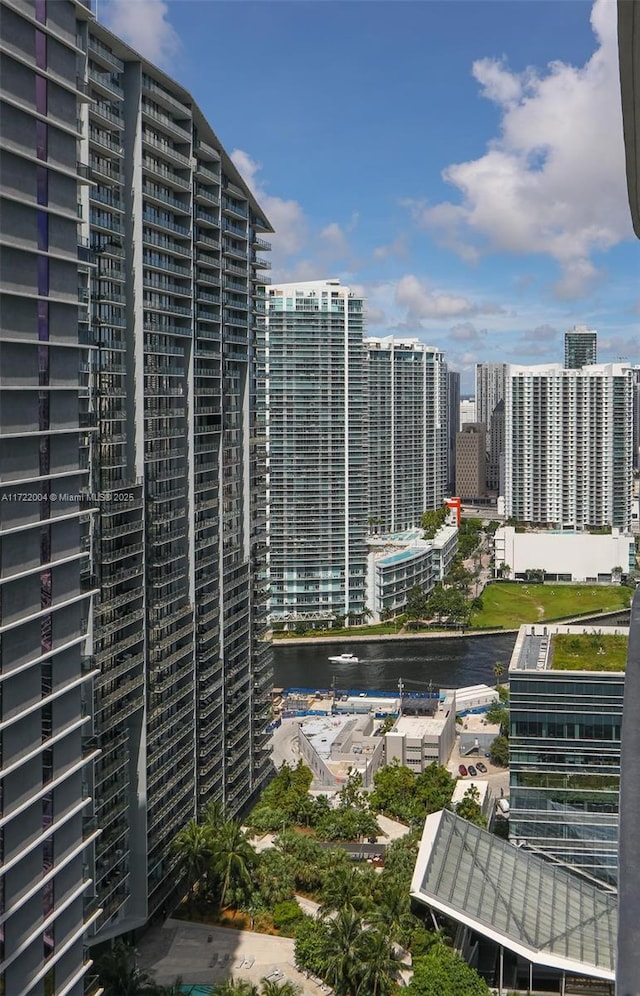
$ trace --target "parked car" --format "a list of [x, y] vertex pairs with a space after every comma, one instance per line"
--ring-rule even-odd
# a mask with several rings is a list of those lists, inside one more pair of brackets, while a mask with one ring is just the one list
[[465, 777], [467, 776], [468, 772], [466, 766], [462, 764], [460, 764], [458, 769], [460, 776]]
[[476, 768], [472, 765], [470, 765], [468, 769], [468, 774], [473, 777], [477, 777], [477, 772]]
[[487, 768], [483, 762], [477, 762], [476, 766], [479, 772], [483, 774], [487, 774]]

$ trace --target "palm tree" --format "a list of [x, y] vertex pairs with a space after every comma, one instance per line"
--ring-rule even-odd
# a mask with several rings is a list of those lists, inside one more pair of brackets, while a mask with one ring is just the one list
[[303, 992], [302, 988], [292, 982], [287, 980], [281, 984], [274, 980], [266, 978], [261, 979], [261, 996], [299, 996]]
[[363, 932], [362, 943], [362, 950], [364, 958], [364, 970], [358, 991], [369, 996], [388, 996], [395, 988], [395, 983], [399, 980], [401, 963], [395, 952], [389, 936], [380, 931], [373, 929], [368, 929]]
[[133, 948], [119, 939], [114, 942], [112, 949], [99, 957], [96, 962], [96, 970], [99, 976], [101, 984], [104, 988], [104, 996], [148, 996], [153, 996], [159, 989], [148, 974], [139, 970], [136, 965], [136, 954]]
[[204, 807], [202, 815], [205, 826], [214, 831], [218, 831], [224, 822], [224, 808], [221, 800], [210, 800]]
[[414, 929], [420, 921], [410, 912], [410, 901], [408, 893], [398, 881], [383, 881], [381, 885], [381, 892], [379, 896], [377, 905], [368, 918], [372, 926], [388, 938], [405, 945]]
[[193, 818], [176, 836], [172, 846], [173, 851], [179, 856], [181, 865], [189, 883], [189, 892], [188, 901], [191, 906], [198, 881], [204, 877], [210, 867], [212, 855], [211, 846], [211, 833], [208, 827], [204, 825], [199, 825]]
[[214, 863], [222, 881], [219, 899], [219, 909], [223, 910], [230, 888], [238, 889], [247, 888], [252, 884], [252, 870], [256, 863], [256, 854], [240, 824], [232, 820], [222, 825], [213, 843], [214, 855]]
[[359, 915], [352, 907], [341, 909], [334, 920], [330, 921], [324, 954], [325, 958], [325, 969], [323, 976], [334, 988], [336, 996], [351, 996], [357, 992], [366, 969], [365, 955], [363, 948], [363, 926]]
[[213, 996], [259, 996], [259, 992], [256, 986], [247, 980], [235, 980], [231, 979], [216, 985], [213, 991]]
[[500, 679], [504, 673], [504, 666], [501, 661], [496, 661], [493, 666], [493, 671], [495, 678], [496, 676], [496, 681], [499, 686], [500, 683]]
[[348, 910], [362, 912], [370, 905], [370, 899], [368, 885], [361, 871], [355, 865], [347, 868], [339, 868], [331, 870], [327, 876], [323, 888], [323, 902], [320, 908], [320, 914], [324, 916], [333, 911]]

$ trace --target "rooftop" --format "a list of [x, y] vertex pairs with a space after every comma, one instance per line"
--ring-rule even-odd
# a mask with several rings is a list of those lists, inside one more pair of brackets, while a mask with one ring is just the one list
[[403, 561], [422, 556], [429, 552], [431, 548], [427, 543], [423, 545], [412, 547], [379, 559], [376, 565], [383, 567], [392, 566]]
[[532, 962], [575, 974], [613, 980], [617, 930], [617, 896], [577, 875], [530, 852], [512, 845], [447, 811], [440, 811], [427, 817], [411, 886], [413, 897]]
[[432, 735], [441, 733], [445, 725], [447, 715], [444, 711], [432, 716], [403, 716], [398, 719], [390, 732], [416, 739], [422, 738], [425, 735]]
[[600, 672], [619, 672], [625, 670], [628, 638], [628, 627], [602, 627], [555, 624], [527, 624], [520, 627], [509, 666], [509, 671], [523, 670], [546, 671], [566, 670]]

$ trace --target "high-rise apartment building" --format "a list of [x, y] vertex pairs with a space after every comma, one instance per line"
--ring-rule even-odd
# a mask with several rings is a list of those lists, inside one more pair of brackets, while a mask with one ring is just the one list
[[365, 594], [368, 472], [365, 324], [363, 299], [334, 279], [278, 285], [270, 289], [267, 304], [267, 347], [270, 613], [273, 620], [325, 621], [348, 613], [361, 614], [365, 607]]
[[455, 464], [456, 438], [460, 428], [460, 373], [455, 371], [448, 371], [447, 394], [448, 416], [448, 466], [447, 485], [450, 495], [455, 493]]
[[369, 489], [368, 516], [370, 525], [378, 531], [400, 531], [420, 525], [423, 512], [442, 506], [447, 490], [448, 432], [447, 369], [442, 352], [415, 339], [400, 340], [390, 337], [366, 339], [366, 389], [368, 413]]
[[584, 366], [592, 365], [597, 363], [597, 332], [584, 326], [575, 326], [564, 334], [564, 368], [569, 369], [578, 369]]
[[456, 495], [468, 499], [475, 499], [485, 496], [486, 467], [486, 426], [482, 423], [469, 423], [463, 424], [456, 440]]
[[3, 775], [4, 984], [7, 993], [51, 992], [76, 995], [83, 991], [82, 933], [99, 940], [142, 925], [176, 893], [175, 857], [169, 851], [176, 832], [210, 800], [221, 800], [228, 814], [237, 814], [268, 774], [266, 736], [272, 663], [266, 636], [266, 494], [264, 441], [264, 258], [269, 223], [189, 93], [96, 23], [87, 6], [73, 0], [2, 1], [1, 234], [2, 317], [0, 355], [0, 481]]
[[476, 421], [485, 425], [487, 433], [487, 444], [486, 485], [489, 490], [497, 492], [500, 488], [500, 468], [505, 450], [500, 449], [501, 433], [499, 425], [493, 426], [494, 413], [498, 412], [498, 423], [504, 418], [504, 408], [499, 407], [505, 396], [505, 384], [507, 365], [503, 363], [478, 363], [475, 370], [476, 384]]
[[579, 369], [564, 369], [557, 364], [526, 367], [509, 366], [505, 404], [505, 487], [506, 515], [519, 521], [558, 528], [583, 528], [610, 525], [628, 531], [631, 522], [633, 395], [633, 370], [627, 365], [615, 363]]
[[99, 914], [84, 906], [93, 875], [85, 853], [97, 846], [99, 831], [90, 821], [92, 803], [86, 789], [97, 750], [91, 740], [91, 682], [98, 665], [86, 652], [86, 638], [90, 622], [92, 582], [88, 551], [81, 542], [87, 519], [95, 517], [95, 506], [78, 498], [88, 492], [90, 469], [87, 459], [86, 387], [80, 385], [79, 368], [87, 362], [87, 309], [84, 299], [89, 267], [78, 259], [78, 194], [87, 172], [78, 166], [76, 121], [86, 82], [76, 77], [77, 10], [74, 3], [16, 2], [0, 3], [1, 56], [0, 129], [0, 719], [2, 758], [0, 777], [1, 922], [0, 943], [0, 988], [6, 995], [56, 993], [78, 996], [84, 991], [83, 935]]

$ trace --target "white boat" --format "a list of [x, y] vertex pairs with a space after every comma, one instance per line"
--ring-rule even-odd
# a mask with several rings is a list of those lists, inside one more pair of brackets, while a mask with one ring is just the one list
[[359, 658], [354, 655], [350, 653], [345, 653], [338, 655], [329, 657], [329, 662], [340, 663], [352, 663], [354, 664], [359, 663]]

